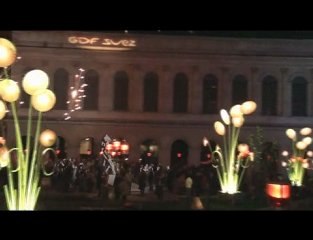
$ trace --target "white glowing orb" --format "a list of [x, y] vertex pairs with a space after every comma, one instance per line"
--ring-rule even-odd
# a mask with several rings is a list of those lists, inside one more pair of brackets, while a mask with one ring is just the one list
[[22, 83], [23, 88], [27, 94], [28, 93], [30, 95], [34, 95], [36, 91], [38, 91], [43, 90], [47, 88], [49, 84], [49, 78], [47, 74], [43, 71], [38, 69], [30, 71], [24, 76]]

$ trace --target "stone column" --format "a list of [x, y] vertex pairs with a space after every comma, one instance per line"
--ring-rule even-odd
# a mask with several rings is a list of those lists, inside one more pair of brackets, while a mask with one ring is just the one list
[[249, 86], [248, 99], [256, 102], [258, 107], [257, 108], [255, 114], [256, 115], [261, 115], [262, 107], [262, 83], [261, 81], [263, 80], [257, 81], [259, 80], [258, 77], [259, 69], [256, 67], [251, 67], [251, 80]]
[[99, 111], [102, 112], [107, 112], [112, 111], [113, 107], [114, 83], [114, 75], [115, 73], [110, 64], [104, 64], [99, 68], [101, 69], [99, 72], [100, 77], [99, 82]]
[[173, 75], [170, 71], [170, 67], [168, 65], [164, 65], [162, 68], [162, 72], [160, 73], [159, 90], [159, 112], [164, 113], [171, 113], [173, 109]]
[[225, 109], [229, 109], [232, 105], [232, 100], [231, 102], [232, 96], [232, 80], [230, 77], [230, 69], [226, 67], [221, 67], [220, 69], [222, 73], [221, 75], [222, 77], [218, 84], [218, 100], [219, 104], [218, 109], [224, 108]]
[[162, 137], [160, 142], [159, 151], [159, 161], [160, 165], [165, 166], [163, 167], [170, 166], [171, 156], [171, 146], [172, 142], [169, 137]]
[[143, 83], [144, 73], [142, 70], [140, 65], [136, 64], [133, 64], [129, 65], [128, 69], [130, 69], [129, 73], [129, 96], [128, 94], [129, 110], [131, 112], [142, 112], [143, 106]]
[[202, 92], [203, 85], [201, 80], [200, 77], [199, 67], [197, 66], [193, 66], [192, 69], [189, 82], [189, 88], [188, 109], [188, 113], [199, 114], [203, 113], [202, 112], [202, 98], [203, 90]]
[[194, 140], [190, 143], [189, 148], [188, 164], [189, 166], [194, 165], [199, 165], [200, 161], [200, 154], [201, 148], [200, 150], [201, 144], [196, 140]]
[[279, 99], [278, 97], [279, 102], [278, 107], [278, 114], [286, 117], [291, 116], [291, 92], [291, 83], [288, 79], [288, 75], [289, 69], [287, 68], [282, 68], [280, 69], [281, 75], [281, 87], [279, 92], [280, 94]]

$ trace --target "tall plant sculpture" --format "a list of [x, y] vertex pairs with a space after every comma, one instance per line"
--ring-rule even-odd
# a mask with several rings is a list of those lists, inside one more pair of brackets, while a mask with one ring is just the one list
[[299, 142], [297, 139], [297, 132], [293, 129], [287, 129], [286, 132], [287, 137], [291, 139], [292, 146], [292, 150], [291, 155], [286, 151], [282, 151], [282, 155], [287, 158], [287, 161], [283, 161], [282, 164], [287, 169], [288, 175], [290, 181], [293, 186], [302, 186], [304, 177], [305, 169], [308, 168], [308, 160], [306, 156], [307, 147], [312, 143], [312, 138], [308, 136], [312, 133], [312, 129], [307, 127], [300, 129], [300, 135], [305, 136]]
[[[217, 173], [222, 193], [234, 194], [238, 192], [245, 170], [253, 159], [253, 153], [249, 151], [248, 145], [244, 144], [238, 145], [238, 139], [241, 128], [244, 122], [244, 116], [253, 113], [257, 106], [255, 102], [251, 101], [247, 101], [240, 105], [235, 105], [231, 108], [229, 114], [224, 108], [219, 112], [224, 123], [217, 121], [214, 123], [214, 127], [217, 134], [223, 137], [223, 148], [219, 148], [218, 144], [212, 153], [213, 166], [217, 169]], [[236, 150], [238, 150], [238, 155]]]
[[[6, 39], [0, 38], [0, 67], [4, 68], [4, 74], [0, 80], [0, 119], [3, 119], [7, 111], [7, 105], [9, 105], [12, 113], [14, 123], [16, 147], [9, 149], [4, 138], [0, 138], [0, 167], [8, 167], [8, 184], [4, 186], [4, 190], [7, 206], [9, 210], [34, 210], [36, 205], [40, 190], [40, 176], [41, 172], [47, 175], [52, 174], [46, 172], [43, 164], [41, 160], [46, 153], [50, 150], [56, 139], [56, 134], [50, 130], [41, 131], [42, 117], [42, 113], [51, 110], [55, 104], [56, 100], [55, 94], [47, 88], [49, 84], [49, 78], [47, 74], [41, 70], [36, 69], [29, 72], [24, 76], [22, 83], [22, 88], [31, 97], [28, 114], [26, 142], [26, 146], [22, 145], [21, 131], [16, 103], [19, 98], [21, 90], [17, 82], [13, 80], [9, 79], [7, 68], [15, 62], [16, 56], [16, 49], [12, 42]], [[37, 113], [37, 121], [34, 133], [32, 127], [32, 117], [33, 107]], [[33, 146], [31, 148], [31, 136], [35, 135]], [[15, 151], [14, 159], [11, 157]]]

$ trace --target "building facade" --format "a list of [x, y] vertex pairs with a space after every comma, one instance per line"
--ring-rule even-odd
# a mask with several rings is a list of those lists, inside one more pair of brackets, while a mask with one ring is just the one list
[[[247, 141], [250, 134], [254, 134], [256, 126], [262, 127], [266, 141], [275, 141], [283, 148], [289, 148], [289, 142], [285, 134], [286, 128], [312, 127], [313, 113], [312, 93], [313, 61], [313, 40], [258, 39], [221, 38], [198, 36], [172, 36], [94, 32], [44, 31], [12, 31], [12, 40], [22, 58], [11, 67], [11, 78], [21, 83], [24, 74], [31, 69], [41, 69], [48, 73], [50, 80], [50, 88], [56, 92], [57, 102], [55, 109], [45, 114], [43, 128], [50, 128], [65, 139], [68, 156], [78, 156], [80, 141], [86, 137], [93, 137], [97, 145], [95, 150], [99, 151], [100, 141], [105, 134], [114, 137], [126, 138], [130, 145], [130, 160], [137, 161], [141, 156], [142, 144], [148, 141], [157, 146], [159, 163], [170, 166], [171, 161], [177, 161], [177, 154], [183, 147], [183, 159], [189, 164], [199, 164], [203, 136], [220, 143], [221, 139], [212, 128], [215, 121], [220, 119], [219, 110], [223, 108], [228, 110], [232, 105], [249, 100], [255, 101], [258, 105], [257, 111], [246, 119], [240, 135], [240, 141]], [[75, 83], [75, 76], [80, 68], [85, 68], [86, 96], [82, 110], [74, 112], [71, 119], [64, 121], [64, 114], [67, 110], [67, 101], [70, 87]], [[29, 100], [25, 94], [20, 98], [24, 103], [19, 109], [21, 115], [26, 117]], [[8, 117], [8, 140], [13, 141], [10, 137], [10, 133], [13, 129], [12, 121]]]

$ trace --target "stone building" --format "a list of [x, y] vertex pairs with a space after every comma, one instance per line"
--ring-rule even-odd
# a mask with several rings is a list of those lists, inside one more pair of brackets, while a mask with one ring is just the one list
[[[223, 38], [199, 36], [182, 36], [114, 33], [110, 32], [46, 31], [12, 31], [12, 40], [16, 45], [21, 59], [12, 66], [12, 79], [20, 82], [24, 74], [31, 69], [41, 69], [48, 73], [51, 81], [49, 88], [55, 90], [58, 102], [53, 110], [45, 114], [43, 128], [50, 128], [66, 139], [66, 150], [69, 156], [78, 156], [80, 141], [86, 137], [94, 137], [96, 145], [96, 152], [99, 151], [100, 139], [106, 134], [115, 137], [125, 138], [131, 144], [130, 160], [137, 161], [140, 157], [143, 142], [157, 146], [159, 163], [166, 165], [184, 160], [191, 164], [199, 164], [202, 141], [204, 136], [219, 143], [221, 140], [214, 131], [213, 124], [219, 118], [219, 109], [224, 108], [228, 110], [233, 104], [241, 103], [248, 99], [256, 101], [258, 105], [256, 113], [247, 117], [239, 139], [245, 142], [250, 134], [255, 133], [255, 126], [263, 127], [265, 140], [276, 141], [283, 147], [289, 147], [289, 142], [285, 134], [285, 129], [291, 127], [297, 129], [307, 126], [312, 127], [313, 104], [312, 100], [313, 48], [313, 40], [258, 39]], [[74, 112], [71, 119], [65, 121], [63, 115], [66, 111], [69, 87], [73, 85], [79, 68], [85, 68], [86, 96], [82, 110]], [[27, 96], [23, 95], [21, 99], [24, 103], [20, 108], [20, 113], [26, 117], [28, 102]], [[12, 131], [12, 121], [8, 118], [8, 132]]]

